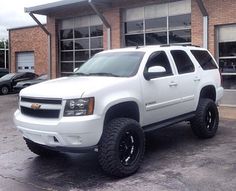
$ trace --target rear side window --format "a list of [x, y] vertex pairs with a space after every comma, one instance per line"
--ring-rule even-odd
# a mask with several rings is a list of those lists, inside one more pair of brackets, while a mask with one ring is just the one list
[[211, 56], [207, 51], [199, 50], [191, 50], [191, 52], [199, 63], [200, 65], [203, 69], [204, 70], [217, 69], [217, 66], [215, 62]]
[[174, 60], [179, 74], [182, 74], [194, 72], [195, 70], [194, 66], [191, 60], [185, 51], [181, 50], [172, 50], [171, 53]]

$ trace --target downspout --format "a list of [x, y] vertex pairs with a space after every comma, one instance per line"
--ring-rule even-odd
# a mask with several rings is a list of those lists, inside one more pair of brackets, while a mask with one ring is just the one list
[[7, 56], [6, 51], [7, 53], [6, 46], [6, 41], [4, 41], [4, 67], [7, 68]]
[[48, 38], [48, 79], [51, 79], [51, 35], [44, 25], [36, 18], [32, 12], [29, 12], [29, 14], [33, 19], [46, 34], [47, 34]]
[[111, 49], [111, 27], [107, 20], [106, 19], [103, 15], [103, 14], [99, 12], [99, 11], [93, 3], [92, 0], [88, 0], [88, 4], [89, 3], [91, 7], [94, 11], [99, 17], [101, 19], [107, 30], [107, 48], [108, 50]]
[[203, 17], [203, 47], [207, 49], [208, 49], [208, 33], [209, 19], [209, 15], [206, 9], [202, 0], [196, 0], [198, 5]]

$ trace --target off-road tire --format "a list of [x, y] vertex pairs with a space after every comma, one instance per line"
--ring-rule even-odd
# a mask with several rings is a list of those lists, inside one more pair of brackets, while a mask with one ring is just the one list
[[54, 156], [58, 155], [59, 152], [52, 150], [49, 149], [41, 145], [31, 141], [28, 139], [24, 138], [25, 141], [27, 146], [31, 152], [35, 153], [35, 154], [45, 158], [48, 157], [56, 157]]
[[191, 127], [194, 133], [197, 137], [205, 139], [214, 137], [216, 133], [218, 128], [219, 118], [218, 109], [214, 101], [210, 99], [200, 99], [196, 113], [196, 115], [191, 121]]
[[144, 154], [145, 150], [145, 136], [143, 131], [138, 122], [132, 119], [126, 118], [118, 118], [111, 121], [105, 126], [103, 134], [99, 144], [98, 151], [98, 156], [99, 162], [103, 170], [110, 175], [116, 177], [125, 177], [130, 175], [136, 172], [139, 168], [143, 159]]
[[3, 95], [5, 95], [9, 93], [9, 89], [8, 86], [2, 86], [1, 89], [0, 93]]

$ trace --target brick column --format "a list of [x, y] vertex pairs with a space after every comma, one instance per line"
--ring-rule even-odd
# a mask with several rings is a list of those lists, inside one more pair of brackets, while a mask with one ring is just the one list
[[[104, 11], [104, 16], [107, 20], [111, 27], [111, 47], [112, 49], [116, 48], [120, 48], [121, 46], [121, 17], [120, 8], [114, 8]], [[107, 31], [105, 26], [104, 27], [103, 31], [104, 29], [103, 39], [104, 37], [103, 43], [104, 49], [107, 49]]]
[[47, 20], [47, 28], [51, 35], [51, 78], [55, 78], [58, 77], [58, 63], [59, 65], [58, 58], [58, 39], [56, 23], [56, 19], [53, 17], [49, 17], [48, 15]]

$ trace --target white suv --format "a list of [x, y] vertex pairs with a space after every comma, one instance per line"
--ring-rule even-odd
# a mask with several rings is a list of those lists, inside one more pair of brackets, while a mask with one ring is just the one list
[[221, 79], [217, 64], [209, 52], [205, 49], [192, 46], [152, 46], [120, 49], [105, 51], [97, 54], [80, 67], [72, 76], [55, 79], [25, 88], [20, 93], [19, 109], [14, 114], [15, 125], [22, 133], [27, 145], [31, 151], [41, 156], [52, 156], [61, 151], [76, 152], [97, 151], [99, 162], [104, 171], [114, 176], [120, 177], [127, 176], [137, 171], [144, 156], [145, 144], [145, 137], [144, 133], [150, 131], [182, 121], [190, 121], [194, 133], [201, 138], [212, 138], [217, 131], [219, 119], [217, 107], [217, 103], [223, 95], [223, 89], [221, 85]]

